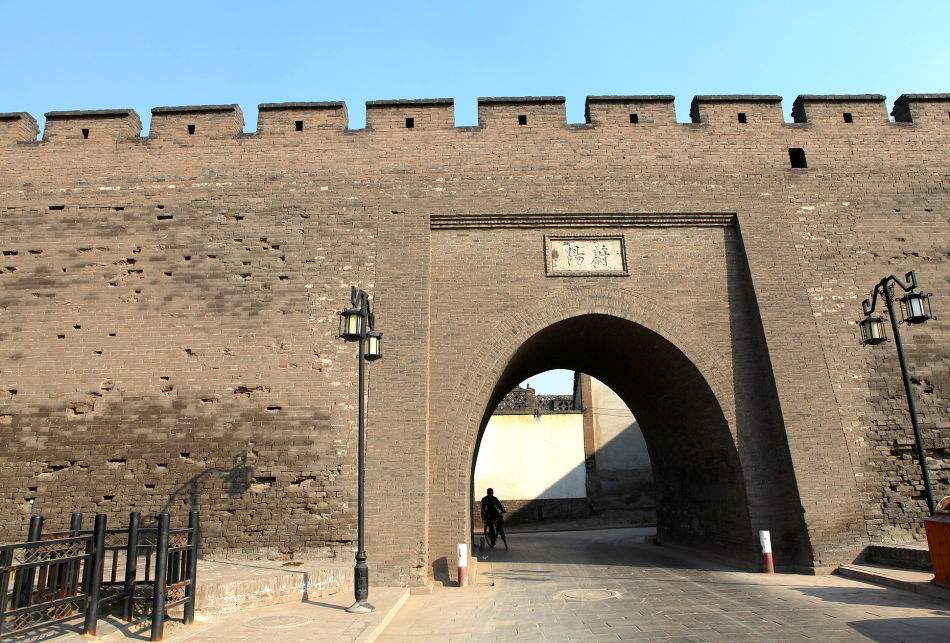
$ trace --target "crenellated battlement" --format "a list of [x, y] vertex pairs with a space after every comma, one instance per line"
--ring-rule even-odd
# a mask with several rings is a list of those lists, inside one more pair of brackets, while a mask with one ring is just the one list
[[77, 140], [86, 140], [93, 143], [102, 142], [111, 142], [136, 136], [140, 133], [142, 126], [141, 121], [134, 109], [123, 109], [53, 111], [45, 113], [46, 125], [42, 139], [47, 142]]
[[[150, 132], [143, 138], [141, 121], [134, 109], [48, 111], [40, 143], [111, 143], [132, 138], [187, 143], [233, 138], [244, 134], [244, 116], [238, 104], [220, 105], [170, 106], [152, 108]], [[806, 124], [820, 127], [852, 125], [890, 125], [883, 94], [859, 94], [855, 95], [800, 95], [794, 100], [791, 111], [793, 123], [785, 122], [780, 95], [697, 95], [691, 100], [689, 126], [734, 127], [738, 125], [774, 127]], [[567, 122], [564, 96], [529, 96], [525, 97], [482, 97], [477, 100], [478, 124], [473, 127], [455, 127], [455, 104], [452, 98], [380, 100], [366, 102], [366, 131], [507, 129], [526, 132], [565, 127], [578, 127]], [[296, 136], [349, 129], [348, 111], [344, 101], [263, 103], [258, 106], [257, 130], [251, 136]], [[590, 128], [638, 125], [649, 127], [678, 125], [673, 95], [613, 95], [609, 96], [588, 96], [585, 102], [585, 125]], [[950, 127], [950, 93], [902, 94], [895, 102], [891, 113], [894, 123]], [[26, 112], [0, 113], [0, 147], [36, 141], [39, 131], [36, 120]]]
[[8, 113], [0, 113], [0, 143], [5, 141], [14, 142], [21, 142], [34, 141], [39, 133], [39, 128], [36, 119], [31, 115], [25, 112], [12, 112]]

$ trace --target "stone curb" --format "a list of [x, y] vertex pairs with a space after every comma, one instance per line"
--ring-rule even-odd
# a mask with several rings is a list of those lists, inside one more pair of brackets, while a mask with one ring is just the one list
[[[875, 584], [903, 590], [933, 598], [950, 603], [950, 589], [946, 589], [928, 582], [911, 580], [899, 577], [895, 574], [888, 574], [886, 569], [850, 564], [841, 566], [835, 571], [838, 575]], [[895, 570], [899, 572], [904, 570]]]

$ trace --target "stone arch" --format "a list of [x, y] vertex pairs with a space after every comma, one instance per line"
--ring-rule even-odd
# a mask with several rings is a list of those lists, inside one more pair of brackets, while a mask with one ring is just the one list
[[[752, 519], [746, 489], [759, 486], [752, 476], [761, 474], [761, 466], [744, 467], [738, 449], [736, 392], [731, 377], [722, 365], [733, 358], [703, 343], [702, 315], [674, 317], [645, 296], [598, 287], [556, 292], [519, 307], [520, 311], [497, 324], [490, 338], [468, 349], [468, 375], [454, 393], [445, 425], [432, 427], [433, 431], [451, 432], [453, 448], [430, 453], [430, 555], [433, 561], [447, 550], [446, 536], [458, 543], [470, 532], [469, 505], [471, 476], [481, 432], [495, 404], [515, 382], [512, 365], [526, 345], [549, 329], [581, 320], [575, 330], [596, 319], [614, 330], [624, 328], [640, 343], [640, 348], [675, 359], [701, 396], [703, 408], [697, 411], [697, 399], [689, 400], [694, 416], [686, 419], [695, 423], [702, 412], [704, 420], [716, 426], [719, 438], [716, 448], [697, 457], [709, 460], [713, 451], [728, 464], [727, 471], [716, 471], [717, 462], [690, 463], [691, 470], [680, 469], [683, 478], [706, 476], [708, 484], [715, 484], [717, 475], [728, 475], [738, 491], [727, 500], [741, 519], [730, 526], [735, 539], [719, 538], [722, 551], [749, 562], [755, 559], [753, 537], [756, 520]], [[643, 416], [644, 405], [636, 402], [634, 394], [609, 374], [593, 372], [588, 367], [585, 371], [601, 379], [621, 395], [639, 418]], [[669, 540], [689, 540], [689, 529], [661, 529]], [[673, 416], [687, 412], [688, 403], [678, 412], [675, 402], [667, 399], [664, 406]], [[648, 439], [656, 473], [657, 450], [660, 438]], [[563, 364], [549, 367], [577, 368], [577, 364]], [[787, 492], [789, 485], [777, 485]], [[645, 435], [652, 429], [643, 425]], [[724, 537], [725, 527], [716, 535]]]

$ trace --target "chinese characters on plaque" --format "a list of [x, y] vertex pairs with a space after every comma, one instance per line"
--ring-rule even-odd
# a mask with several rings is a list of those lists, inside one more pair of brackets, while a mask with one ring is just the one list
[[623, 236], [544, 236], [546, 271], [547, 276], [579, 276], [628, 275]]

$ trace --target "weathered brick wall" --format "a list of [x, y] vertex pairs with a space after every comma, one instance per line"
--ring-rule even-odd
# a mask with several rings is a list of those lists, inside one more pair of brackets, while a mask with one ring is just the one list
[[[61, 520], [73, 509], [106, 511], [117, 518], [131, 506], [148, 511], [196, 503], [204, 512], [208, 548], [255, 555], [322, 552], [350, 546], [354, 522], [354, 362], [351, 348], [334, 340], [335, 314], [352, 282], [373, 292], [387, 356], [372, 366], [370, 408], [369, 555], [398, 581], [419, 582], [466, 532], [470, 502], [467, 487], [485, 407], [517, 346], [564, 314], [602, 312], [641, 322], [683, 350], [714, 394], [737, 448], [754, 528], [802, 521], [811, 565], [823, 566], [845, 559], [868, 540], [919, 538], [922, 501], [893, 345], [864, 348], [856, 344], [860, 301], [883, 274], [914, 269], [938, 308], [948, 299], [950, 97], [909, 97], [896, 105], [897, 123], [889, 123], [879, 97], [806, 98], [796, 105], [796, 124], [784, 124], [777, 101], [743, 97], [700, 99], [695, 106], [696, 123], [676, 124], [672, 103], [663, 97], [590, 100], [588, 125], [564, 125], [563, 101], [484, 101], [478, 128], [453, 128], [450, 103], [383, 103], [368, 108], [368, 129], [349, 132], [343, 104], [264, 105], [257, 134], [241, 134], [241, 113], [232, 106], [158, 111], [149, 137], [136, 138], [138, 117], [128, 110], [51, 116], [41, 143], [29, 115], [0, 114], [0, 461], [3, 538], [16, 537], [33, 511]], [[625, 278], [544, 278], [541, 229], [535, 224], [429, 231], [433, 214], [735, 212], [735, 225], [722, 229], [628, 221], [609, 228], [627, 236], [632, 275]], [[948, 493], [948, 325], [942, 318], [905, 332], [929, 447], [934, 448], [937, 494]], [[771, 495], [754, 490], [757, 480], [796, 488], [804, 515], [768, 507]], [[657, 407], [655, 426], [676, 416], [675, 396]], [[808, 169], [789, 168], [789, 147], [805, 148]], [[605, 231], [580, 217], [565, 228], [567, 234]], [[683, 477], [701, 471], [702, 452], [681, 463]], [[693, 426], [700, 411], [675, 420]]]

